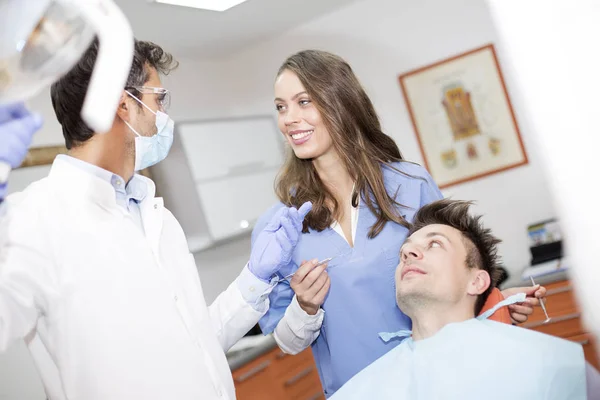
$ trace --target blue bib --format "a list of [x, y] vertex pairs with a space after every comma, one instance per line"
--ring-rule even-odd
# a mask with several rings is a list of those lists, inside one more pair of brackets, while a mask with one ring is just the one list
[[[572, 342], [518, 327], [487, 320], [488, 314], [459, 323], [448, 324], [435, 335], [424, 340], [414, 341], [409, 337], [398, 346], [356, 375], [332, 396], [332, 400], [393, 399], [428, 400], [446, 399], [527, 400], [546, 399], [565, 400], [586, 399], [586, 383], [584, 354], [581, 346]], [[381, 339], [388, 340], [409, 336], [410, 331], [402, 331], [389, 334], [381, 334]], [[513, 296], [496, 307], [521, 301], [521, 297]]]

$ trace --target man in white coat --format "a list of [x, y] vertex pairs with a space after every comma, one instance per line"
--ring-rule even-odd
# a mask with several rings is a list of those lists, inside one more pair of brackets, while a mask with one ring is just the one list
[[[166, 114], [170, 93], [161, 86], [160, 74], [168, 74], [177, 64], [170, 55], [153, 43], [136, 41], [134, 60], [110, 132], [97, 134], [81, 120], [81, 109], [98, 50], [98, 43], [94, 42], [76, 66], [51, 88], [52, 102], [70, 154], [57, 157], [48, 176], [6, 200], [8, 211], [0, 226], [5, 231], [0, 237], [0, 352], [17, 339], [36, 336], [51, 359], [60, 382], [51, 397], [92, 400], [171, 399], [184, 400], [235, 399], [234, 385], [225, 355], [226, 350], [245, 334], [267, 310], [272, 274], [289, 261], [310, 203], [299, 209], [284, 208], [261, 234], [247, 264], [237, 279], [208, 307], [205, 302], [195, 263], [180, 225], [155, 194], [155, 185], [150, 179], [133, 173], [161, 161], [167, 155], [173, 139], [173, 122]], [[44, 383], [57, 382], [43, 373]], [[37, 352], [38, 363], [49, 361]]]

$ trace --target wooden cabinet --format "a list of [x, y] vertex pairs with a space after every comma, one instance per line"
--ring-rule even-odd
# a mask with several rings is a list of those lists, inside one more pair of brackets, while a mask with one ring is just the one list
[[597, 351], [597, 343], [594, 337], [588, 332], [583, 324], [581, 317], [581, 312], [578, 306], [573, 289], [572, 283], [568, 280], [565, 280], [546, 285], [547, 291], [546, 307], [551, 320], [548, 324], [544, 324], [545, 316], [541, 307], [536, 307], [533, 314], [529, 318], [528, 322], [520, 326], [569, 340], [582, 344], [586, 360], [597, 369], [600, 369], [600, 361]]
[[308, 349], [297, 355], [293, 356], [284, 353], [278, 347], [233, 372], [237, 400], [324, 400], [321, 384], [311, 350]]

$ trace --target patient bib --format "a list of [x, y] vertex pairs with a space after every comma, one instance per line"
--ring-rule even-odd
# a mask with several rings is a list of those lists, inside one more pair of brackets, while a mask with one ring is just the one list
[[477, 318], [458, 323], [448, 324], [432, 337], [417, 341], [412, 340], [410, 331], [380, 334], [381, 340], [404, 340], [401, 344], [356, 375], [333, 396], [332, 400], [359, 399], [400, 399], [423, 400], [452, 399], [531, 400], [540, 399], [565, 400], [586, 399], [585, 361], [582, 348], [579, 344], [511, 325], [488, 320], [487, 317], [500, 307], [524, 301], [518, 294], [498, 304], [495, 308]]

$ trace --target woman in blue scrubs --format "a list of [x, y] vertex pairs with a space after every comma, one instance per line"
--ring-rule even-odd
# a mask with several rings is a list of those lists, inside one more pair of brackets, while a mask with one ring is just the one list
[[[399, 261], [399, 250], [407, 235], [407, 225], [420, 207], [443, 197], [426, 169], [404, 160], [395, 142], [383, 132], [373, 105], [348, 64], [336, 55], [320, 51], [303, 51], [288, 58], [280, 68], [275, 85], [275, 106], [278, 113], [278, 125], [288, 144], [288, 154], [276, 184], [276, 192], [281, 201], [259, 219], [253, 233], [253, 240], [277, 210], [285, 205], [297, 207], [310, 200], [314, 207], [305, 219], [304, 232], [295, 250], [290, 264], [279, 272], [281, 281], [270, 294], [270, 309], [259, 323], [264, 334], [274, 332], [276, 341], [284, 352], [295, 354], [312, 345], [314, 355], [326, 396], [330, 396], [355, 374], [393, 348], [398, 342], [384, 343], [378, 336], [379, 331], [392, 332], [410, 328], [410, 320], [398, 308], [395, 300], [394, 273]], [[513, 309], [513, 318], [523, 320], [531, 311], [531, 307], [524, 305]], [[546, 289], [533, 287], [528, 294], [543, 295]], [[334, 257], [327, 265], [315, 267], [315, 260], [323, 260]]]

